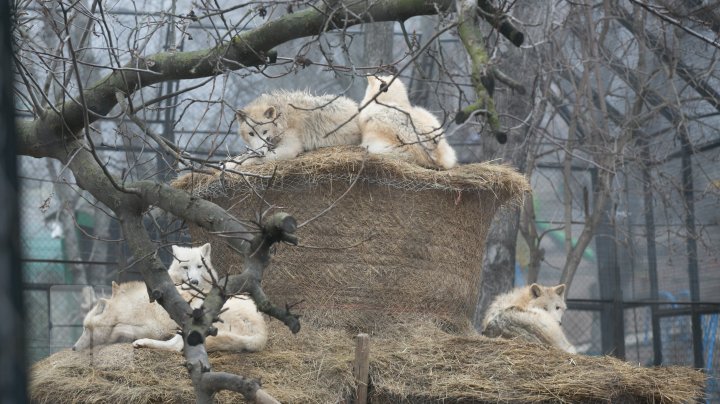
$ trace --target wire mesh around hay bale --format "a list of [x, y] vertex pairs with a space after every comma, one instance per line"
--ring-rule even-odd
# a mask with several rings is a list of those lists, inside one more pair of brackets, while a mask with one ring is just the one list
[[[526, 179], [509, 167], [495, 164], [473, 164], [446, 171], [429, 170], [398, 160], [369, 155], [360, 148], [343, 147], [322, 149], [291, 160], [257, 166], [242, 167], [244, 172], [266, 175], [273, 178], [185, 176], [175, 182], [175, 186], [191, 191], [229, 209], [236, 217], [251, 220], [271, 204], [295, 216], [300, 223], [326, 212], [297, 231], [301, 243], [299, 247], [279, 246], [263, 281], [263, 287], [276, 304], [303, 302], [300, 312], [325, 326], [334, 326], [369, 332], [391, 325], [399, 317], [406, 318], [430, 316], [449, 329], [459, 331], [468, 329], [478, 296], [485, 239], [493, 216], [503, 203], [520, 198], [529, 188]], [[224, 244], [223, 239], [191, 225], [192, 240], [213, 243], [212, 263], [220, 271], [236, 272], [242, 270], [238, 255]]]

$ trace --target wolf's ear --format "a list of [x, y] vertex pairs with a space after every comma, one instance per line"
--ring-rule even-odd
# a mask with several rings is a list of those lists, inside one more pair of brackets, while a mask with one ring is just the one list
[[379, 87], [379, 91], [384, 93], [388, 91], [389, 87], [389, 81], [386, 81], [382, 79], [378, 79], [379, 83], [380, 83]]
[[179, 254], [179, 247], [175, 245], [172, 245], [172, 253], [174, 260]]
[[273, 106], [271, 106], [267, 108], [268, 109], [264, 112], [264, 116], [269, 119], [275, 119], [278, 115], [277, 109]]
[[100, 298], [97, 303], [95, 307], [95, 312], [93, 314], [98, 315], [103, 313], [106, 307], [108, 301], [104, 298]]
[[542, 296], [543, 292], [542, 287], [539, 285], [535, 283], [533, 283], [530, 287], [530, 291], [533, 298], [537, 298], [541, 296]]
[[205, 258], [209, 258], [211, 253], [211, 244], [209, 243], [207, 243], [200, 247], [200, 249], [201, 255], [205, 257]]
[[239, 108], [236, 112], [237, 119], [240, 121], [244, 121], [247, 117], [247, 113], [244, 111], [240, 109]]
[[376, 88], [377, 88], [378, 91], [383, 92], [387, 92], [388, 87], [386, 83], [383, 79], [376, 76], [367, 76], [368, 82], [369, 87]]
[[114, 281], [112, 281], [112, 294], [113, 298], [119, 291], [119, 285]]
[[564, 294], [566, 287], [566, 285], [565, 284], [561, 284], [555, 287], [554, 286], [554, 290], [557, 294], [557, 295], [562, 297]]

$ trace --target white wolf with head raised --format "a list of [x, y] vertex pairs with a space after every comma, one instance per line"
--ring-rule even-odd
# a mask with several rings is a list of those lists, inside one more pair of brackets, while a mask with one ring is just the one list
[[[292, 91], [276, 90], [269, 93], [263, 94], [237, 112], [239, 124], [238, 132], [250, 150], [259, 156], [239, 156], [234, 159], [242, 164], [261, 164], [267, 161], [291, 159], [304, 152], [324, 147], [344, 145], [356, 145], [360, 143], [360, 131], [357, 118], [358, 107], [356, 102], [343, 96], [327, 95], [314, 95], [305, 91]], [[230, 161], [226, 166], [231, 169], [237, 168], [236, 163]]]
[[364, 107], [359, 115], [359, 122], [362, 133], [362, 145], [371, 153], [397, 155], [423, 166], [441, 169], [450, 169], [458, 164], [455, 152], [446, 140], [442, 125], [432, 113], [420, 107], [411, 105], [406, 88], [399, 78], [391, 76], [369, 76], [365, 96], [361, 103]]
[[533, 342], [551, 345], [569, 352], [574, 353], [575, 349], [566, 338], [561, 328], [562, 318], [567, 307], [564, 294], [567, 287], [563, 284], [552, 287], [545, 287], [534, 283], [498, 296], [490, 305], [483, 321], [483, 334], [491, 337], [518, 338]]
[[212, 284], [213, 279], [217, 280], [218, 276], [211, 262], [211, 245], [207, 243], [200, 247], [184, 247], [173, 245], [172, 248], [173, 260], [168, 271], [171, 278], [176, 285], [184, 283], [188, 283], [202, 290], [208, 289]]

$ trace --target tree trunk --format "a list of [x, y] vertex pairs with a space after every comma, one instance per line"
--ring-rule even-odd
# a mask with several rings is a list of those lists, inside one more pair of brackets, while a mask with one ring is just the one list
[[[488, 235], [483, 263], [483, 272], [480, 297], [476, 308], [475, 321], [476, 327], [480, 325], [487, 307], [497, 295], [508, 291], [513, 288], [515, 279], [515, 257], [519, 223], [520, 207], [508, 207], [503, 209], [495, 216]], [[533, 52], [506, 45], [507, 50], [502, 53], [499, 69], [522, 84], [526, 89], [525, 95], [520, 95], [508, 88], [495, 92], [496, 108], [517, 119], [502, 121], [503, 127], [517, 126], [519, 121], [528, 117], [535, 107], [532, 88], [539, 64]], [[493, 136], [483, 136], [483, 161], [498, 159], [503, 163], [512, 165], [518, 168], [520, 172], [525, 172], [526, 155], [528, 151], [526, 138], [531, 135], [529, 126], [530, 120], [526, 119], [525, 124], [509, 134], [507, 142], [501, 146]], [[541, 2], [520, 1], [513, 6], [513, 11], [520, 21], [532, 21], [546, 5]], [[539, 39], [540, 35], [528, 35]], [[540, 26], [538, 33], [542, 32]]]
[[483, 270], [481, 291], [476, 311], [475, 320], [476, 327], [480, 326], [486, 310], [489, 305], [496, 296], [507, 291], [514, 286], [514, 275], [516, 244], [517, 233], [518, 229], [519, 209], [515, 207], [507, 207], [499, 211], [492, 222], [486, 245], [485, 254], [483, 260]]
[[365, 60], [368, 66], [379, 66], [393, 63], [393, 54], [394, 22], [379, 22], [377, 23], [365, 24], [363, 27], [364, 36]]

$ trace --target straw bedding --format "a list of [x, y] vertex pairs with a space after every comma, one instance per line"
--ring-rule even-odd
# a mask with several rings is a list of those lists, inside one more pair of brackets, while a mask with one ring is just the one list
[[[519, 341], [492, 339], [469, 333], [464, 335], [450, 334], [439, 329], [431, 322], [419, 320], [400, 324], [370, 337], [370, 401], [374, 403], [424, 403], [571, 402], [675, 403], [688, 402], [701, 397], [704, 380], [703, 373], [684, 367], [642, 368], [614, 358], [572, 355], [547, 347]], [[93, 403], [184, 403], [193, 401], [191, 386], [180, 354], [153, 350], [132, 350], [131, 344], [119, 344], [97, 349], [94, 356], [82, 352], [62, 351], [33, 366], [30, 390], [32, 401], [38, 403], [74, 402]], [[298, 335], [292, 335], [277, 321], [271, 322], [271, 337], [267, 350], [257, 353], [213, 353], [211, 359], [214, 369], [261, 378], [265, 389], [283, 403], [335, 403], [352, 396], [352, 364], [354, 343], [350, 334], [331, 328], [322, 328], [310, 320]], [[218, 398], [219, 403], [243, 402], [238, 396], [224, 391]]]
[[687, 402], [703, 396], [704, 375], [700, 372], [684, 367], [644, 368], [610, 357], [598, 357], [569, 354], [551, 347], [519, 341], [492, 339], [477, 335], [456, 336], [425, 328], [422, 334], [416, 333], [407, 338], [393, 339], [371, 345], [371, 381], [373, 388], [371, 394], [373, 403], [457, 403], [487, 403], [506, 402], [529, 403], [554, 402], [581, 403], [603, 402], [642, 403], [664, 403]]
[[[41, 403], [73, 402], [92, 403], [194, 403], [191, 382], [183, 365], [184, 359], [180, 353], [147, 349], [134, 350], [131, 344], [115, 344], [81, 352], [67, 350], [59, 352], [34, 365], [31, 371], [30, 393], [32, 402]], [[209, 354], [213, 369], [261, 379], [265, 388], [280, 401], [286, 403], [332, 403], [349, 394], [352, 378], [350, 361], [353, 357], [352, 342], [344, 333], [326, 329], [322, 334], [307, 328], [298, 336], [292, 335], [280, 322], [274, 321], [270, 325], [271, 337], [265, 350], [258, 353], [235, 353], [217, 352]], [[217, 397], [219, 403], [242, 402], [241, 395], [222, 391]]]
[[[353, 336], [358, 332], [370, 333], [370, 399], [372, 403], [620, 402], [643, 403], [681, 403], [701, 397], [705, 376], [687, 367], [641, 368], [613, 358], [572, 355], [547, 347], [517, 341], [493, 340], [477, 335], [469, 324], [479, 291], [482, 255], [490, 220], [503, 203], [518, 202], [529, 189], [526, 179], [507, 167], [490, 164], [469, 165], [442, 172], [428, 170], [401, 161], [371, 156], [354, 147], [323, 149], [292, 160], [246, 168], [260, 177], [186, 175], [173, 184], [229, 208], [235, 216], [250, 221], [271, 204], [294, 215], [300, 223], [324, 213], [297, 231], [303, 247], [278, 246], [262, 285], [276, 304], [303, 302], [297, 310], [303, 315], [301, 333], [293, 335], [277, 321], [271, 321], [269, 346], [260, 353], [211, 353], [213, 369], [262, 378], [264, 389], [284, 403], [336, 403], [352, 397]], [[30, 391], [33, 402], [146, 403], [192, 402], [192, 390], [180, 354], [150, 350], [133, 351], [129, 343], [96, 349], [94, 353], [62, 351], [36, 364], [32, 370]], [[231, 251], [222, 238], [191, 227], [195, 242], [213, 242], [213, 263], [220, 272], [238, 272], [242, 267], [237, 254]], [[219, 402], [238, 402], [238, 396], [224, 391], [218, 398]]]

